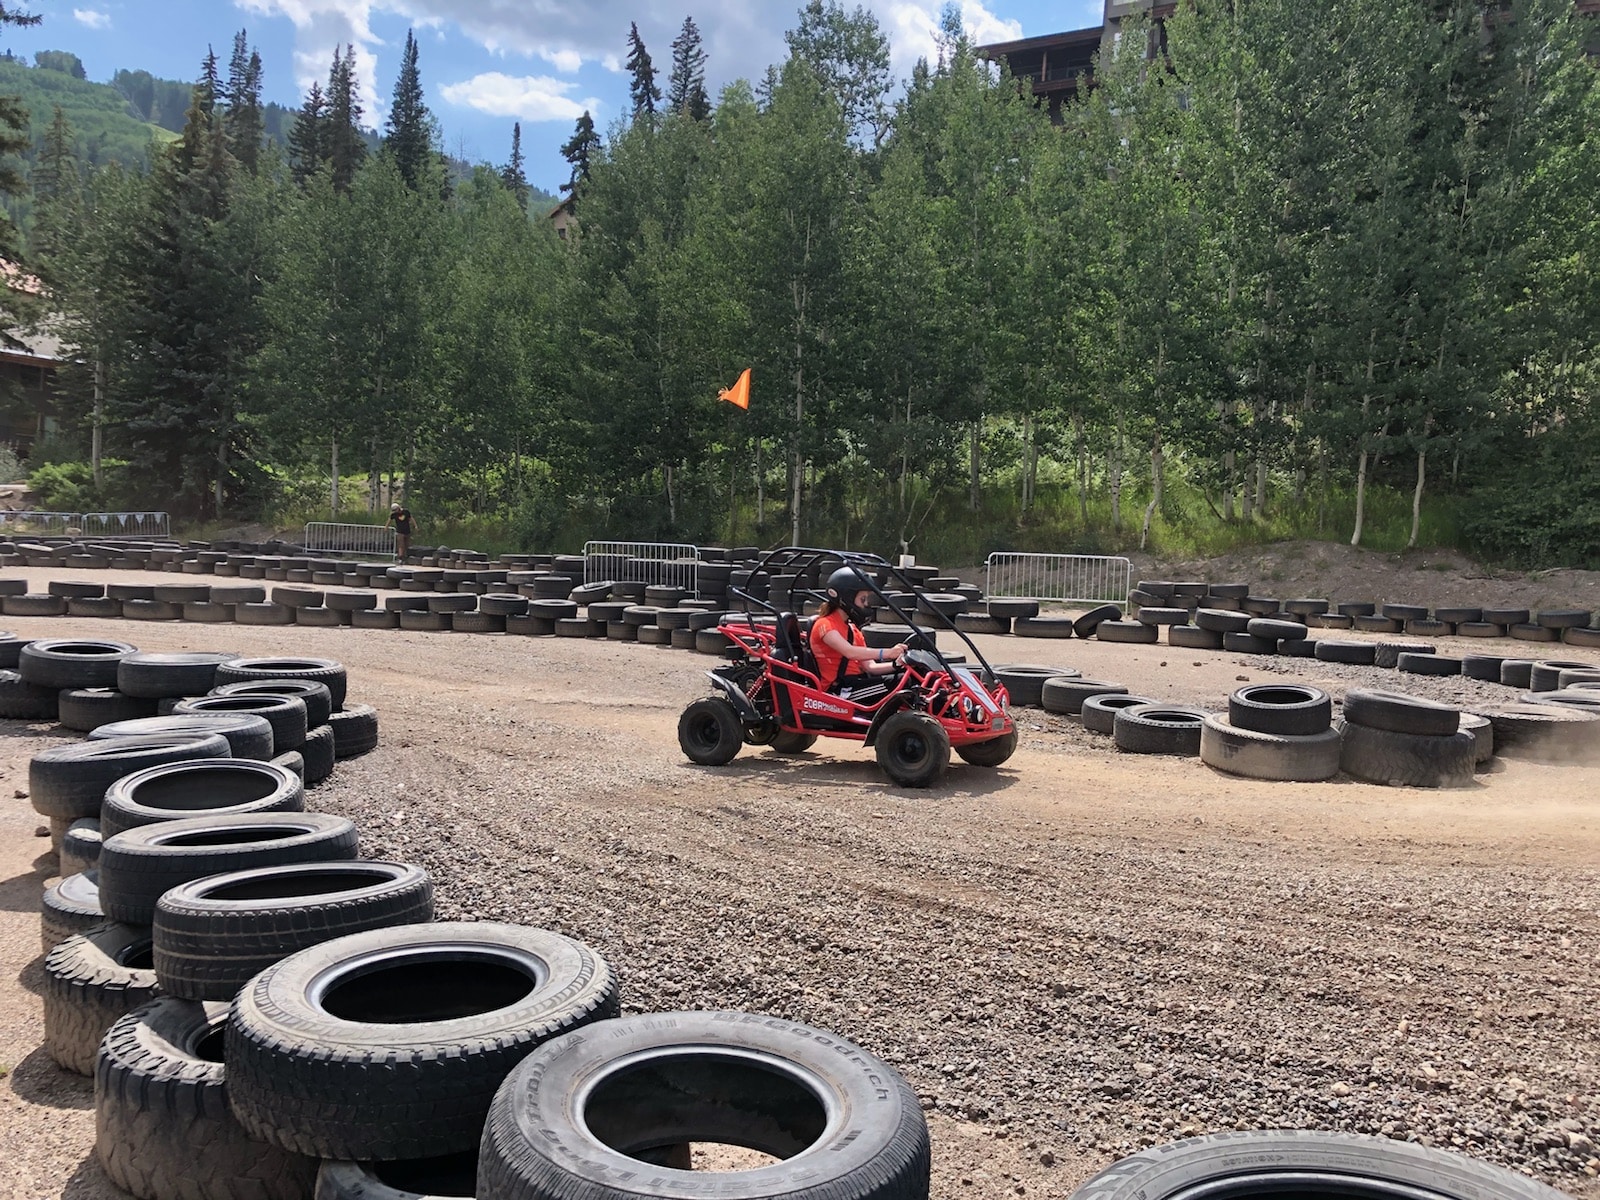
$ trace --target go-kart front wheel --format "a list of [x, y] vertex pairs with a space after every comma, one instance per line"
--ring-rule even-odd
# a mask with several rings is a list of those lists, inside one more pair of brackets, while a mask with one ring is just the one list
[[691, 703], [681, 715], [678, 728], [680, 747], [690, 760], [700, 765], [717, 766], [725, 765], [735, 757], [744, 741], [743, 726], [732, 704], [721, 696], [703, 697]]
[[941, 724], [930, 716], [902, 710], [885, 720], [876, 738], [876, 752], [878, 763], [893, 782], [906, 787], [926, 787], [938, 780], [948, 767], [951, 748], [949, 737]]
[[954, 751], [966, 762], [975, 766], [991, 768], [998, 767], [1007, 761], [1015, 751], [1018, 743], [1018, 732], [1014, 729], [998, 738], [956, 746]]

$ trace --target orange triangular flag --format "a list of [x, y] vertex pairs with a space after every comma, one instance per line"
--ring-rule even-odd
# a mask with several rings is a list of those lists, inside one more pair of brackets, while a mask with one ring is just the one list
[[718, 399], [726, 401], [748, 412], [749, 405], [751, 376], [751, 368], [746, 368], [732, 387], [723, 389], [719, 391]]

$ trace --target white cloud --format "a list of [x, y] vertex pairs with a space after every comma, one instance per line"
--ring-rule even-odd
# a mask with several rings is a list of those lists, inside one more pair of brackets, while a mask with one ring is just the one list
[[576, 84], [546, 76], [510, 76], [500, 72], [488, 72], [465, 81], [444, 86], [440, 93], [449, 103], [468, 106], [494, 116], [515, 118], [530, 122], [575, 120], [587, 109], [593, 111], [600, 107], [600, 102], [593, 98], [578, 101], [568, 95]]
[[539, 57], [553, 65], [559, 71], [569, 74], [578, 72], [584, 61], [582, 55], [574, 50], [552, 50], [548, 48], [541, 48], [538, 52]]
[[109, 28], [111, 24], [111, 18], [108, 12], [89, 9], [78, 9], [74, 8], [72, 16], [81, 24], [91, 29], [98, 30]]
[[[891, 41], [893, 66], [897, 74], [904, 76], [919, 58], [925, 58], [931, 63], [937, 60], [942, 4], [925, 0], [889, 0], [873, 5]], [[963, 28], [968, 38], [978, 44], [1015, 40], [1024, 36], [1021, 22], [999, 18], [975, 0], [961, 0], [959, 10]], [[1038, 29], [1038, 34], [1057, 31]]]

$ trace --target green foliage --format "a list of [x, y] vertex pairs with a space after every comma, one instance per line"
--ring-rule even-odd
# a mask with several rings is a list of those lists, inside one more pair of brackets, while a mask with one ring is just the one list
[[92, 464], [81, 461], [47, 463], [34, 467], [28, 476], [29, 487], [37, 494], [37, 502], [41, 510], [59, 512], [95, 512], [116, 510], [134, 502], [127, 473], [129, 464], [125, 461], [108, 459], [101, 462], [103, 486], [95, 486]]
[[25, 477], [25, 472], [21, 462], [9, 446], [0, 444], [0, 483], [13, 483], [22, 481]]
[[[28, 67], [20, 62], [0, 60], [0, 94], [17, 96], [29, 115], [28, 133], [34, 148], [40, 146], [57, 107], [61, 109], [74, 130], [73, 154], [88, 168], [114, 161], [126, 167], [144, 168], [151, 162], [152, 147], [170, 143], [175, 135], [133, 113], [128, 102], [115, 86], [94, 83], [60, 70]], [[23, 162], [32, 163], [38, 151], [34, 149], [23, 151]], [[184, 85], [185, 105], [189, 88]]]

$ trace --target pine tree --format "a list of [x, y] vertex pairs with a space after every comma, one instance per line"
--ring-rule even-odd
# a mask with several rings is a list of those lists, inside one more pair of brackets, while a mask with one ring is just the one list
[[560, 187], [563, 192], [572, 192], [575, 196], [579, 186], [589, 181], [593, 154], [599, 149], [600, 142], [590, 113], [586, 109], [578, 120], [572, 138], [561, 147], [560, 154], [573, 166], [570, 181]]
[[651, 58], [640, 36], [635, 22], [631, 26], [628, 40], [629, 54], [625, 65], [630, 74], [630, 93], [633, 117], [638, 118], [641, 114], [654, 117], [657, 103], [661, 100], [661, 93], [656, 81], [656, 75]]
[[61, 106], [56, 105], [51, 125], [47, 128], [39, 154], [31, 173], [34, 221], [31, 243], [34, 257], [49, 283], [56, 285], [54, 264], [59, 261], [77, 235], [82, 196], [82, 184], [74, 148], [74, 131]]
[[295, 182], [303, 187], [324, 161], [324, 145], [326, 138], [327, 108], [326, 101], [320, 83], [314, 82], [288, 136], [288, 149], [291, 168]]
[[247, 47], [247, 31], [241, 30], [235, 37], [225, 94], [226, 104], [225, 128], [230, 150], [243, 166], [253, 175], [257, 171], [264, 128], [261, 100], [262, 66], [259, 54]]
[[521, 141], [520, 122], [514, 124], [511, 154], [509, 161], [501, 168], [500, 175], [501, 181], [515, 196], [520, 207], [526, 210], [528, 187]]
[[[17, 96], [0, 96], [0, 200], [21, 192], [24, 186], [23, 178], [12, 157], [26, 152], [31, 146], [29, 131], [29, 113]], [[10, 220], [0, 217], [0, 262], [14, 262], [21, 257], [15, 227]], [[22, 305], [15, 289], [0, 289], [0, 321], [7, 327], [20, 323]], [[37, 25], [41, 19], [38, 15], [9, 10], [0, 2], [0, 29], [7, 25], [26, 26]]]
[[666, 103], [669, 111], [698, 120], [704, 119], [710, 112], [710, 103], [705, 89], [704, 70], [706, 59], [700, 32], [691, 17], [686, 17], [680, 34], [672, 43], [673, 58]]
[[353, 46], [347, 45], [342, 53], [336, 49], [327, 91], [327, 118], [320, 148], [323, 160], [330, 163], [334, 187], [341, 192], [348, 191], [366, 154], [366, 144], [361, 134], [360, 119], [363, 114], [358, 95], [358, 82], [355, 72]]
[[387, 133], [384, 144], [384, 152], [392, 157], [402, 178], [412, 190], [419, 190], [432, 154], [432, 141], [429, 111], [424, 100], [418, 65], [418, 47], [413, 32], [408, 30], [400, 71], [395, 86], [386, 127]]

